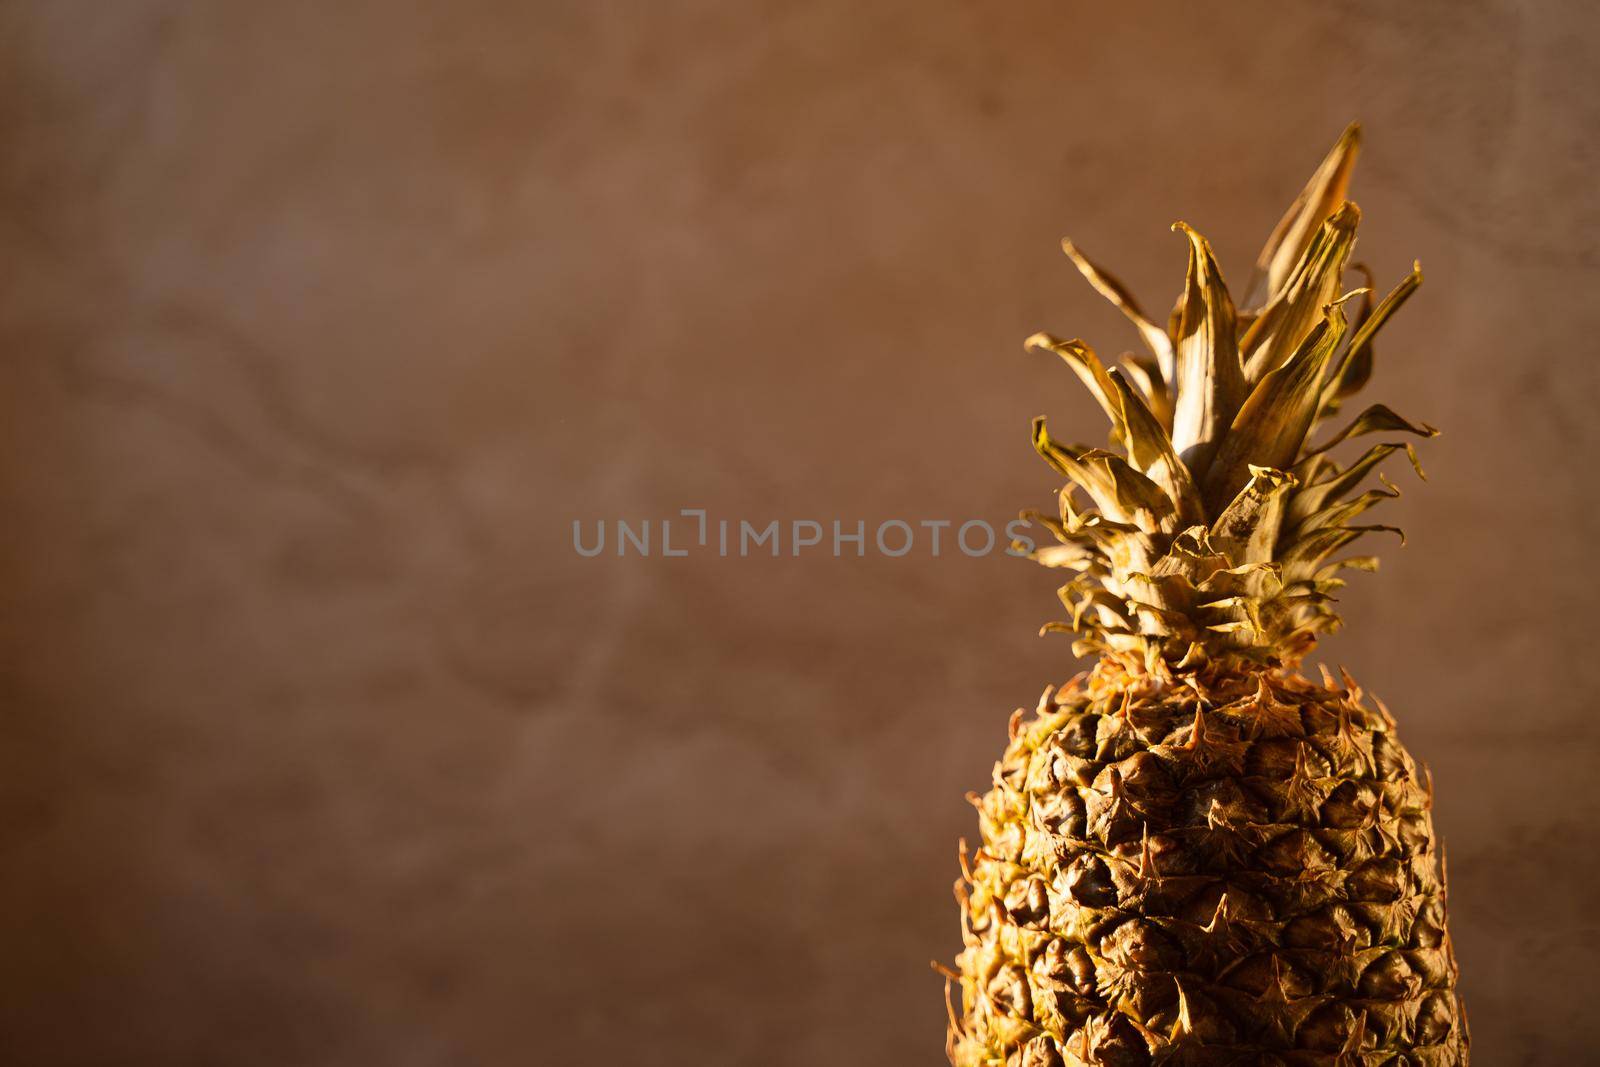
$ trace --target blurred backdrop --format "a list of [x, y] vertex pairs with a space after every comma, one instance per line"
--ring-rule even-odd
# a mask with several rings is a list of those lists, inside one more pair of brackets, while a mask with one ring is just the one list
[[1028, 418], [1046, 412], [1069, 438], [1099, 434], [1101, 421], [1063, 367], [1020, 349], [1033, 329], [1083, 336], [1113, 354], [1136, 340], [1058, 252], [1066, 232], [1163, 310], [1183, 278], [1179, 217], [1209, 234], [1238, 287], [1268, 230], [1348, 120], [1364, 121], [1362, 258], [1387, 289], [1420, 257], [1428, 282], [1384, 336], [1374, 395], [1445, 429], [1390, 514], [1412, 537], [1345, 597], [1349, 630], [1324, 648], [1389, 703], [1436, 779], [1465, 991], [1480, 1063], [1567, 1066], [1593, 1056], [1600, 790], [1592, 680], [1600, 248], [1600, 25], [1591, 6], [1517, 2], [1147, 4], [1013, 3], [88, 3], [53, 0], [0, 6], [0, 242], [0, 529], [0, 1044], [22, 1065], [880, 1065], [942, 1062], [944, 1008], [930, 962], [956, 952], [956, 839], [976, 830], [962, 793], [985, 784], [1011, 711], [1076, 671], [1065, 639], [1034, 636], [1057, 613], [1053, 575], [1000, 555], [681, 557], [579, 556], [572, 521], [667, 520], [686, 507], [733, 520], [1004, 520], [1050, 500], [1058, 479], [1030, 453]]

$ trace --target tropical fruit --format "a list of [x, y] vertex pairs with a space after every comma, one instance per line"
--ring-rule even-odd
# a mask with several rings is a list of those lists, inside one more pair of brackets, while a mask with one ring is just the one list
[[1060, 356], [1088, 388], [1110, 421], [1110, 447], [1064, 444], [1035, 419], [1033, 446], [1067, 482], [1054, 514], [1025, 513], [1054, 535], [1032, 558], [1073, 576], [1059, 591], [1070, 618], [1045, 629], [1070, 631], [1093, 668], [1042, 695], [1033, 713], [1017, 712], [988, 794], [977, 798], [981, 838], [957, 885], [965, 946], [957, 961], [948, 1050], [956, 1066], [1167, 1065], [1464, 1065], [1469, 1045], [1449, 935], [1443, 867], [1430, 816], [1432, 782], [1399, 742], [1390, 712], [1348, 676], [1309, 678], [1298, 669], [1320, 635], [1339, 625], [1333, 602], [1344, 569], [1375, 570], [1375, 558], [1343, 554], [1362, 535], [1393, 529], [1358, 521], [1369, 508], [1399, 493], [1377, 468], [1434, 431], [1377, 403], [1349, 416], [1349, 401], [1372, 377], [1376, 333], [1421, 283], [1416, 269], [1379, 301], [1366, 286], [1343, 289], [1360, 212], [1346, 197], [1360, 131], [1349, 128], [1267, 241], [1245, 300], [1234, 303], [1205, 238], [1179, 222], [1188, 250], [1187, 281], [1167, 322], [1149, 319], [1124, 286], [1070, 243], [1063, 246], [1080, 271], [1132, 321], [1147, 351], [1107, 365], [1084, 342], [1036, 334], [1027, 345]]

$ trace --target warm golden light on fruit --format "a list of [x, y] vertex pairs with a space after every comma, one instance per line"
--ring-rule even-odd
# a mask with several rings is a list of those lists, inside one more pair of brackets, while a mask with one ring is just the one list
[[1348, 417], [1341, 409], [1372, 377], [1374, 336], [1421, 282], [1418, 269], [1378, 302], [1369, 288], [1343, 289], [1360, 213], [1346, 198], [1360, 133], [1350, 127], [1268, 240], [1244, 300], [1235, 306], [1205, 238], [1181, 222], [1189, 257], [1185, 287], [1165, 327], [1150, 319], [1123, 285], [1067, 241], [1063, 248], [1087, 278], [1131, 319], [1147, 350], [1108, 367], [1084, 342], [1037, 334], [1027, 344], [1060, 356], [1083, 381], [1111, 421], [1111, 449], [1062, 443], [1036, 419], [1033, 445], [1068, 480], [1056, 515], [1033, 515], [1059, 542], [1031, 553], [1039, 563], [1078, 572], [1059, 592], [1071, 619], [1046, 627], [1076, 632], [1075, 653], [1097, 657], [1097, 665], [1013, 718], [1010, 743], [979, 806], [981, 842], [958, 883], [966, 947], [958, 959], [960, 1005], [952, 1005], [949, 1053], [956, 1066], [1164, 1065], [1464, 1065], [1468, 1045], [1448, 932], [1442, 865], [1431, 823], [1432, 784], [1397, 740], [1392, 716], [1350, 678], [1309, 680], [1297, 668], [1320, 634], [1339, 625], [1331, 602], [1342, 568], [1376, 569], [1375, 557], [1340, 555], [1363, 534], [1394, 529], [1354, 521], [1398, 489], [1360, 487], [1397, 450], [1417, 461], [1410, 442], [1384, 439], [1340, 465], [1332, 449], [1368, 434], [1434, 435], [1379, 403]]

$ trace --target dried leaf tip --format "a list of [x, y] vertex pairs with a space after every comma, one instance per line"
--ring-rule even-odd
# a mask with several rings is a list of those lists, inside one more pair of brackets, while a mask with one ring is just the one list
[[1279, 291], [1306, 249], [1319, 226], [1347, 196], [1351, 177], [1361, 147], [1362, 133], [1359, 122], [1352, 122], [1347, 127], [1273, 231], [1258, 257], [1247, 293], [1246, 306], [1255, 306], [1252, 302], [1261, 283], [1266, 282], [1266, 297]]

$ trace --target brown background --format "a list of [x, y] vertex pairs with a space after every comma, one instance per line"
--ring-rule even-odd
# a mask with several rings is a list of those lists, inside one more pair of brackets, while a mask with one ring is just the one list
[[1582, 4], [578, 3], [38, 2], [0, 7], [1, 482], [5, 549], [0, 577], [0, 1048], [22, 1065], [917, 1064], [941, 1061], [943, 1007], [928, 961], [955, 951], [955, 840], [976, 826], [961, 793], [984, 784], [1011, 709], [1073, 671], [1064, 640], [1032, 636], [1056, 610], [1051, 575], [1006, 558], [578, 559], [571, 520], [667, 518], [692, 505], [729, 519], [1005, 519], [1055, 486], [1024, 436], [1035, 412], [1092, 437], [1100, 421], [1065, 369], [1019, 351], [1032, 329], [1083, 335], [1112, 352], [1134, 340], [1056, 250], [1067, 231], [1161, 307], [1181, 283], [1180, 216], [1211, 235], [1237, 283], [1267, 230], [1346, 120], [1366, 121], [1361, 255], [1389, 285], [1419, 256], [1429, 280], [1382, 345], [1377, 393], [1445, 431], [1391, 513], [1413, 537], [1346, 598], [1351, 630], [1326, 649], [1388, 701], [1437, 779], [1457, 938], [1480, 1064], [1594, 1063], [1600, 735], [1590, 694], [1595, 542], [1600, 24]]

